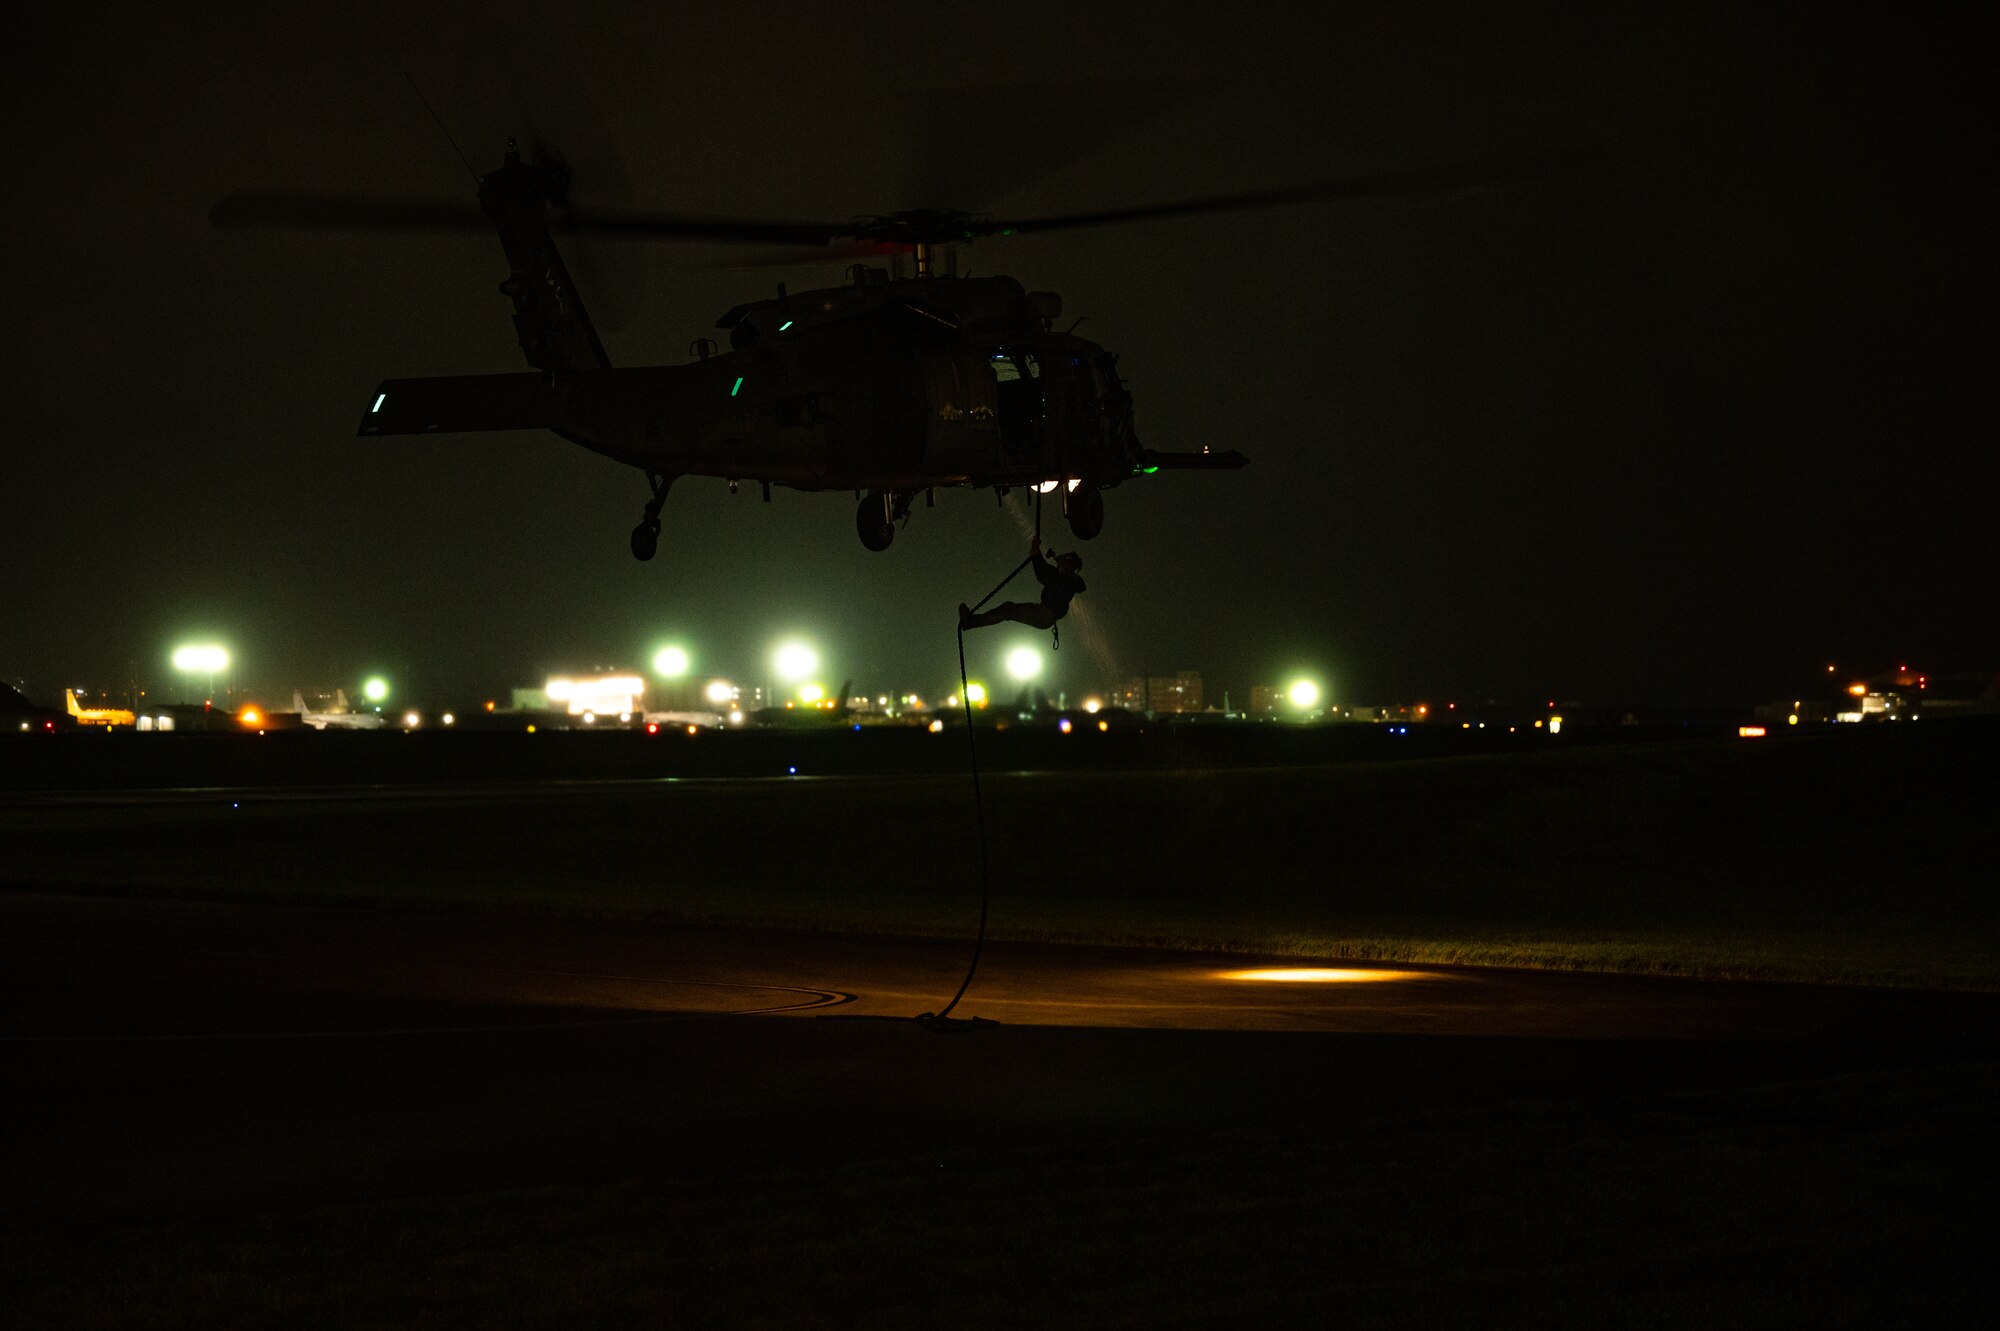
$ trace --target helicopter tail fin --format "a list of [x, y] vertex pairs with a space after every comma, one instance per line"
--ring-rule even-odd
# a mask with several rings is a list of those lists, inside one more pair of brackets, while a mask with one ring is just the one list
[[559, 162], [524, 163], [510, 143], [503, 165], [480, 180], [480, 204], [497, 229], [512, 271], [500, 288], [514, 303], [516, 332], [529, 364], [539, 370], [589, 370], [610, 368], [608, 357], [553, 240], [548, 223], [550, 207], [562, 208], [567, 202], [568, 172]]

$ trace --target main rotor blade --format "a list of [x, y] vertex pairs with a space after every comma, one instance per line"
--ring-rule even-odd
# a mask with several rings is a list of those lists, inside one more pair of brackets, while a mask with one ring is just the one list
[[605, 211], [588, 212], [576, 211], [550, 219], [552, 230], [614, 236], [705, 241], [722, 241], [809, 246], [824, 246], [836, 237], [857, 235], [856, 223], [830, 224], [691, 217], [676, 215]]
[[775, 268], [795, 268], [831, 264], [850, 264], [872, 260], [888, 260], [911, 251], [910, 244], [864, 240], [854, 240], [841, 243], [829, 243], [825, 247], [759, 251], [703, 264], [703, 268], [727, 271], [745, 271]]
[[1104, 211], [1011, 221], [981, 221], [974, 224], [980, 234], [1028, 233], [1208, 213], [1402, 195], [1424, 195], [1512, 183], [1561, 174], [1595, 160], [1587, 156], [1571, 154], [1505, 160], [1403, 172], [1380, 173], [1298, 186], [1246, 192]]
[[[328, 195], [273, 191], [238, 191], [225, 196], [210, 209], [210, 222], [217, 227], [290, 227], [336, 229], [402, 229], [488, 232], [493, 224], [476, 205], [364, 195]], [[838, 236], [854, 235], [860, 223], [830, 224], [706, 218], [606, 210], [550, 214], [549, 227], [555, 232], [701, 241], [723, 241], [822, 247]]]
[[224, 197], [209, 210], [210, 223], [218, 227], [298, 227], [335, 229], [380, 228], [447, 230], [489, 230], [492, 225], [479, 208], [471, 204], [358, 195], [326, 195], [271, 191], [237, 191]]

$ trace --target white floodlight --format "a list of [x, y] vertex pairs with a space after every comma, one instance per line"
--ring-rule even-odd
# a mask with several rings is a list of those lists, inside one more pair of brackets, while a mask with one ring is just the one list
[[653, 666], [655, 673], [664, 678], [677, 679], [687, 674], [691, 666], [690, 654], [682, 646], [670, 645], [661, 648], [653, 657]]
[[1008, 653], [1005, 663], [1009, 675], [1016, 680], [1025, 683], [1039, 676], [1043, 668], [1043, 658], [1039, 651], [1034, 648], [1023, 645], [1015, 648]]
[[809, 644], [797, 639], [784, 642], [775, 649], [772, 659], [773, 668], [780, 679], [787, 682], [800, 681], [815, 673], [819, 668], [819, 656]]

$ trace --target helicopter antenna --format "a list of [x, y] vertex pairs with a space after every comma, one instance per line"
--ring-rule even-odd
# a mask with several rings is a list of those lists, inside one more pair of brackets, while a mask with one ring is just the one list
[[463, 164], [476, 185], [479, 183], [479, 176], [453, 138], [409, 71], [404, 70], [404, 77], [423, 106]]

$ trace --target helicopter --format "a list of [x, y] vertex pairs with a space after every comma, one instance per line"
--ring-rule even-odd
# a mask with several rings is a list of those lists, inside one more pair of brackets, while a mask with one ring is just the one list
[[[886, 551], [920, 495], [933, 506], [938, 488], [1054, 493], [1074, 537], [1088, 541], [1103, 530], [1106, 490], [1166, 470], [1240, 470], [1248, 460], [1237, 450], [1164, 452], [1142, 446], [1116, 354], [1072, 331], [1056, 331], [1062, 299], [1006, 276], [958, 277], [955, 247], [979, 239], [1199, 213], [1486, 186], [1541, 173], [1560, 162], [1538, 159], [1362, 176], [1310, 185], [1063, 216], [1004, 221], [948, 209], [922, 209], [832, 223], [739, 220], [625, 212], [589, 212], [570, 207], [571, 171], [558, 156], [526, 160], [511, 139], [498, 168], [478, 178], [478, 205], [274, 192], [233, 192], [210, 209], [212, 225], [496, 230], [511, 271], [501, 287], [531, 373], [392, 379], [379, 382], [357, 425], [360, 437], [538, 428], [642, 471], [651, 491], [629, 545], [641, 562], [656, 555], [667, 492], [688, 475], [758, 485], [769, 503], [773, 487], [854, 493], [856, 533], [867, 550]], [[730, 348], [700, 338], [684, 364], [613, 368], [555, 243], [556, 235], [585, 233], [810, 247], [816, 259], [855, 257], [846, 284], [739, 304], [716, 321]]]

